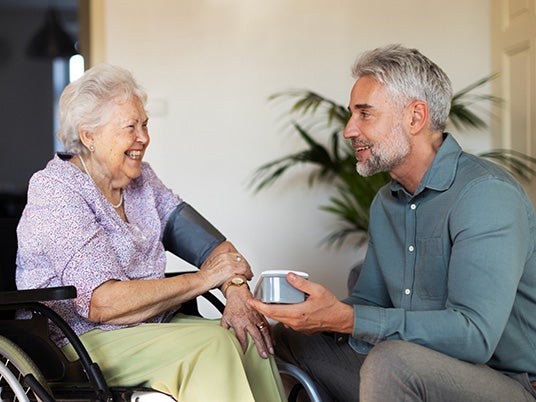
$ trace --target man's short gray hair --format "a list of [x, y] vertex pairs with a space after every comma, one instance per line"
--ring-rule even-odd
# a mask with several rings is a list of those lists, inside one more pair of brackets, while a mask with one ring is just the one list
[[99, 64], [89, 69], [77, 80], [71, 83], [64, 89], [59, 102], [59, 116], [60, 126], [57, 136], [67, 151], [77, 154], [80, 153], [85, 154], [87, 150], [80, 140], [80, 131], [85, 130], [93, 132], [109, 122], [112, 102], [123, 103], [137, 97], [145, 106], [147, 99], [146, 92], [138, 85], [129, 71], [123, 68], [108, 64]]
[[397, 44], [387, 46], [368, 51], [359, 56], [352, 68], [352, 75], [356, 79], [366, 76], [370, 76], [386, 87], [389, 92], [394, 96], [395, 100], [400, 106], [415, 100], [425, 101], [428, 105], [429, 111], [430, 129], [436, 131], [444, 131], [450, 110], [453, 94], [451, 81], [443, 70], [416, 49], [409, 49]]

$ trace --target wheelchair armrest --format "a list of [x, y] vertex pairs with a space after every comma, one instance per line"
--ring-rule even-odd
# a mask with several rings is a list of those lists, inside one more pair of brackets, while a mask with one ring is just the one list
[[73, 286], [63, 286], [61, 287], [56, 287], [37, 289], [31, 289], [0, 292], [0, 305], [5, 305], [22, 303], [47, 301], [54, 300], [61, 300], [75, 298], [77, 294], [76, 288]]
[[[209, 290], [203, 294], [199, 296], [204, 298], [211, 304], [222, 314], [225, 308], [225, 304], [213, 294]], [[166, 278], [172, 277], [185, 274], [198, 272], [196, 271], [181, 271], [177, 272], [166, 272], [165, 275]], [[190, 302], [194, 302], [196, 306], [193, 311], [193, 315], [201, 316], [197, 307], [197, 304], [195, 300], [192, 300], [183, 304], [183, 306]]]

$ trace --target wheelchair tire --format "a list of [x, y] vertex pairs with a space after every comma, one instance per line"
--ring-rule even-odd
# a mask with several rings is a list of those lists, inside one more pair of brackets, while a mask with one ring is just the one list
[[[21, 348], [9, 339], [0, 335], [0, 363], [1, 367], [0, 386], [5, 386], [6, 384], [10, 387], [15, 398], [9, 400], [16, 401], [41, 400], [38, 396], [43, 390], [50, 395], [52, 395], [45, 378], [35, 364]], [[36, 390], [26, 384], [24, 378], [31, 373], [42, 389]], [[1, 401], [4, 400], [5, 389], [1, 388]], [[21, 398], [19, 394], [22, 389], [26, 399]], [[14, 378], [17, 384], [12, 383]]]

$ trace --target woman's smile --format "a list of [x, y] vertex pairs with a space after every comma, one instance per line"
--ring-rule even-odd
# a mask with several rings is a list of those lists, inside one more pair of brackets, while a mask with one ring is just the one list
[[131, 159], [137, 160], [141, 160], [143, 156], [143, 151], [141, 150], [128, 150], [130, 151], [126, 151], [125, 154], [127, 156]]

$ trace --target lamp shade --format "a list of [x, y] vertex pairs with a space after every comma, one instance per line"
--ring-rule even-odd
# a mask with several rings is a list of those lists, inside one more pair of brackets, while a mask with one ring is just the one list
[[59, 57], [63, 57], [68, 58], [78, 53], [75, 47], [74, 42], [61, 25], [56, 10], [50, 8], [46, 14], [45, 23], [33, 36], [29, 43], [27, 50], [27, 54], [32, 57], [52, 59]]

